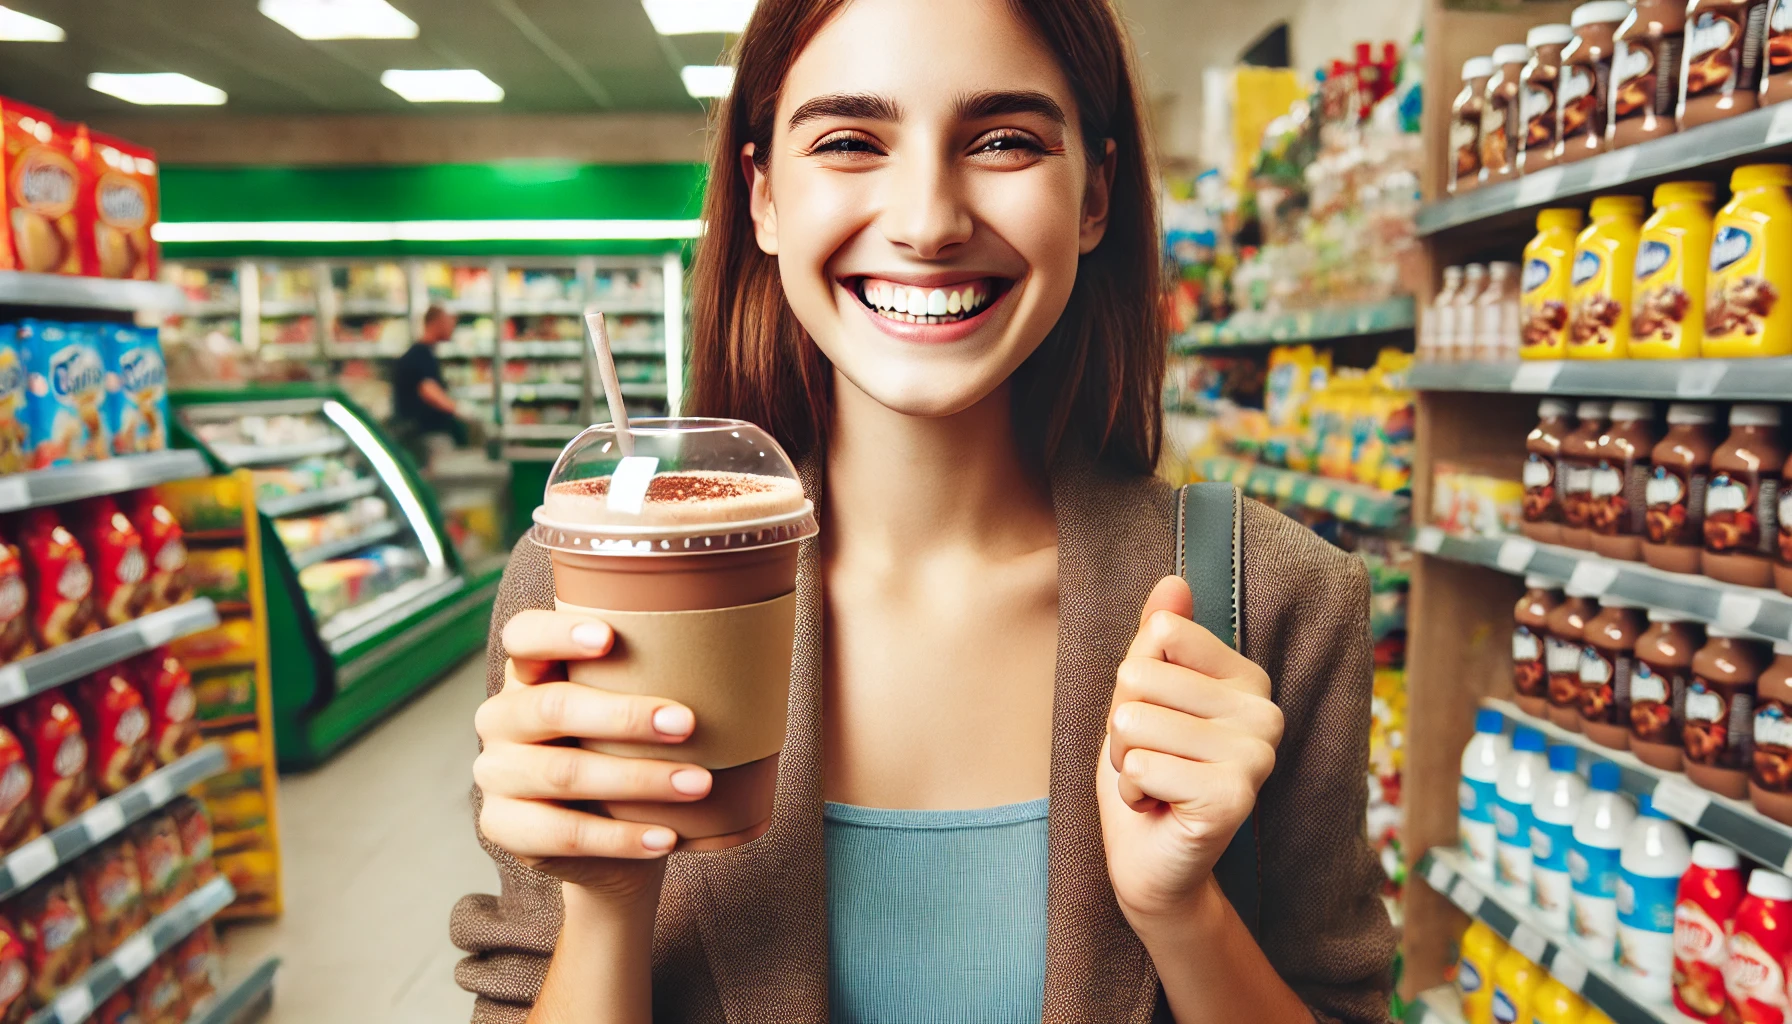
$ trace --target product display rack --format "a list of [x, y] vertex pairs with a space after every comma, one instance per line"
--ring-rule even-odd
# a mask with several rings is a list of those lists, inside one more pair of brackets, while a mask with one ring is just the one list
[[56, 504], [153, 486], [164, 483], [208, 475], [211, 470], [202, 457], [193, 452], [170, 450], [107, 459], [94, 462], [0, 476], [0, 513]]
[[34, 695], [75, 680], [154, 649], [174, 640], [215, 627], [221, 621], [214, 603], [207, 598], [198, 598], [84, 636], [0, 667], [0, 707], [16, 703]]
[[[492, 568], [476, 574], [452, 550], [433, 497], [404, 453], [396, 449], [365, 410], [334, 389], [300, 384], [240, 391], [184, 392], [172, 396], [177, 434], [183, 444], [202, 449], [220, 469], [235, 468], [230, 456], [255, 452], [256, 489], [277, 488], [306, 465], [335, 476], [322, 486], [292, 494], [273, 494], [273, 511], [259, 510], [260, 566], [266, 582], [274, 739], [282, 767], [312, 767], [483, 644], [498, 578]], [[291, 444], [261, 446], [238, 434], [247, 424], [284, 421], [294, 434]], [[295, 540], [316, 528], [347, 530], [339, 535]], [[367, 501], [380, 507], [372, 519], [352, 521]], [[271, 458], [269, 453], [305, 453], [292, 463]]]
[[1405, 522], [1410, 502], [1406, 496], [1393, 494], [1360, 484], [1256, 464], [1240, 459], [1223, 456], [1214, 456], [1196, 460], [1197, 469], [1205, 479], [1230, 481], [1251, 496], [1295, 504], [1329, 513], [1345, 521], [1380, 529], [1392, 528]]
[[188, 303], [179, 289], [159, 282], [123, 280], [10, 271], [0, 271], [0, 306], [46, 307], [123, 312], [150, 310], [161, 312], [181, 312]]
[[1277, 314], [1242, 312], [1221, 323], [1202, 323], [1173, 340], [1175, 351], [1189, 352], [1220, 348], [1329, 341], [1411, 330], [1415, 325], [1415, 308], [1411, 296], [1399, 296], [1378, 302], [1363, 303]]
[[1420, 363], [1413, 369], [1412, 380], [1416, 388], [1440, 391], [1479, 392], [1700, 401], [1782, 401], [1792, 394], [1792, 356], [1748, 360], [1718, 360], [1527, 361], [1515, 363]]

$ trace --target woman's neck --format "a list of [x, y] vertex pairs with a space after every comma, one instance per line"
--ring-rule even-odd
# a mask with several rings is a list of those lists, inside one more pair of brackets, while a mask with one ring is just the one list
[[837, 373], [833, 421], [827, 444], [825, 513], [834, 553], [853, 552], [863, 545], [889, 552], [917, 552], [969, 545], [994, 558], [1026, 553], [1055, 542], [1055, 523], [1049, 487], [1042, 473], [1030, 466], [1015, 441], [1009, 388], [1006, 384], [975, 405], [959, 413], [937, 417], [910, 416], [888, 409]]

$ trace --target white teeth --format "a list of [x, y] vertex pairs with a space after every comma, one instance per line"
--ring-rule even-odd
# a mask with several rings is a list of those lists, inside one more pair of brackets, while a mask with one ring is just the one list
[[946, 318], [972, 315], [981, 310], [988, 297], [976, 285], [957, 290], [936, 289], [926, 290], [867, 279], [862, 286], [862, 295], [865, 302], [885, 315], [904, 322], [930, 324], [950, 321]]
[[937, 288], [928, 293], [926, 311], [930, 316], [938, 316], [945, 315], [948, 311], [948, 299], [945, 291]]
[[925, 292], [916, 288], [907, 289], [906, 310], [913, 315], [924, 315], [927, 308], [927, 297]]
[[947, 295], [946, 307], [945, 312], [949, 314], [959, 314], [963, 309], [961, 293], [955, 290]]
[[894, 311], [904, 313], [908, 312], [908, 290], [903, 288], [892, 288], [889, 304]]

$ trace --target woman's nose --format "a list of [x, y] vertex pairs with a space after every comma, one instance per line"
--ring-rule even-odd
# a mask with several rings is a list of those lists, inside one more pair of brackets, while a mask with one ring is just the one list
[[880, 226], [890, 243], [909, 249], [919, 258], [934, 259], [948, 254], [953, 246], [966, 242], [972, 235], [973, 220], [961, 187], [943, 159], [899, 160], [890, 172]]

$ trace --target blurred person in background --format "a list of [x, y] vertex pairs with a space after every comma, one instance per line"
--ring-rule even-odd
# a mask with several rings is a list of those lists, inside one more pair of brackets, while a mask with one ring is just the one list
[[438, 453], [467, 443], [468, 432], [457, 405], [445, 386], [440, 362], [432, 347], [451, 338], [456, 324], [455, 317], [440, 305], [431, 305], [425, 312], [421, 330], [412, 344], [395, 363], [392, 370], [393, 410], [391, 425], [395, 437], [421, 467], [427, 468]]

